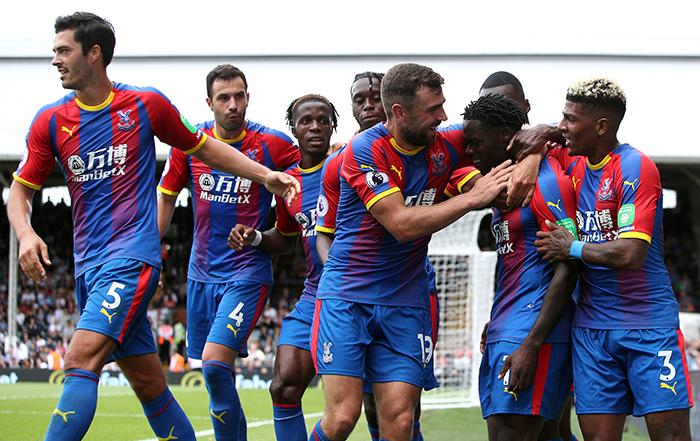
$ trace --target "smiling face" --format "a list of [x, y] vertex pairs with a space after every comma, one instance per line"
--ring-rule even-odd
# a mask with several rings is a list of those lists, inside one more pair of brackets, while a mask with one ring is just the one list
[[558, 127], [566, 141], [566, 145], [569, 149], [569, 155], [579, 155], [589, 157], [595, 153], [599, 137], [598, 131], [600, 118], [587, 106], [583, 104], [569, 101], [566, 101], [563, 112], [563, 117]]
[[307, 101], [300, 104], [294, 111], [294, 125], [292, 129], [292, 133], [298, 141], [302, 155], [325, 155], [330, 146], [330, 140], [333, 129], [332, 118], [332, 110], [326, 103], [318, 101]]
[[371, 78], [364, 77], [353, 83], [351, 90], [352, 106], [353, 115], [360, 127], [360, 131], [364, 131], [380, 122], [386, 121], [386, 116], [382, 105], [380, 93], [380, 82], [375, 78]]
[[99, 52], [98, 47], [94, 47], [89, 50], [87, 55], [83, 54], [81, 44], [75, 40], [74, 36], [75, 32], [72, 28], [56, 33], [53, 48], [54, 56], [52, 60], [52, 65], [56, 66], [59, 72], [62, 85], [64, 89], [81, 90], [88, 84], [90, 78], [93, 74], [93, 68], [88, 59], [94, 56], [93, 52]]
[[507, 147], [513, 132], [505, 129], [490, 126], [478, 120], [466, 120], [463, 126], [464, 140], [466, 147], [466, 151], [472, 155], [476, 165], [482, 172], [486, 173], [494, 167], [500, 164], [508, 158]]
[[442, 122], [448, 120], [443, 107], [445, 99], [441, 88], [433, 88], [421, 87], [416, 94], [413, 104], [409, 107], [405, 107], [398, 104], [393, 105], [401, 107], [401, 112], [397, 112], [401, 117], [399, 121], [399, 125], [400, 135], [403, 140], [413, 146], [425, 146], [431, 144], [435, 140], [437, 128]]
[[247, 92], [245, 83], [241, 77], [235, 77], [227, 80], [217, 79], [212, 83], [211, 90], [211, 98], [207, 97], [207, 102], [210, 108], [214, 113], [217, 126], [229, 132], [239, 132], [245, 126], [245, 118], [249, 100], [249, 95]]

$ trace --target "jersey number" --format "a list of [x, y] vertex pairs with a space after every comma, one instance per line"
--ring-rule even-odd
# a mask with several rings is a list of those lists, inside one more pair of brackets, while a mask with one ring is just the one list
[[417, 337], [420, 343], [421, 351], [422, 363], [427, 365], [432, 358], [433, 352], [433, 342], [431, 337], [427, 335], [422, 334], [418, 334]]
[[121, 295], [117, 291], [125, 288], [125, 284], [117, 282], [113, 282], [110, 288], [108, 291], [107, 295], [112, 297], [114, 300], [110, 303], [103, 299], [102, 306], [108, 309], [114, 309], [120, 306], [121, 300]]
[[242, 312], [241, 312], [244, 306], [244, 302], [239, 302], [237, 306], [231, 312], [228, 317], [233, 320], [235, 320], [236, 327], [240, 327], [244, 319], [244, 316]]
[[[506, 386], [510, 385], [509, 384], [510, 372], [510, 368], [505, 374], [503, 380], [503, 384]], [[509, 355], [504, 355], [502, 359], [502, 360], [504, 363], [507, 359]]]
[[669, 369], [669, 373], [665, 375], [661, 373], [659, 376], [660, 380], [666, 382], [673, 380], [676, 375], [676, 371], [675, 366], [670, 363], [670, 359], [672, 355], [672, 351], [659, 351], [657, 355], [659, 357], [664, 357], [663, 363], [663, 367]]

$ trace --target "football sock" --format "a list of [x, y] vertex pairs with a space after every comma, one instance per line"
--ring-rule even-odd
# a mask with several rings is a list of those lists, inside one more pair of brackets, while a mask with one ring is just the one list
[[62, 393], [57, 406], [53, 411], [48, 429], [45, 437], [45, 441], [65, 441], [82, 440], [88, 429], [93, 419], [97, 403], [97, 388], [99, 381], [98, 375], [90, 371], [79, 369], [68, 369], [65, 374], [65, 380]]
[[193, 441], [196, 439], [193, 427], [182, 409], [168, 387], [166, 387], [162, 394], [154, 399], [146, 402], [141, 403], [145, 414], [153, 431], [159, 439], [166, 440], [181, 440]]
[[203, 362], [202, 370], [206, 386], [209, 393], [210, 401], [210, 415], [217, 441], [238, 441], [241, 433], [240, 425], [243, 414], [232, 373], [233, 370], [231, 365], [220, 361], [212, 360]]
[[304, 441], [308, 440], [308, 435], [306, 429], [304, 417], [301, 403], [293, 404], [283, 404], [273, 403], [273, 415], [275, 434], [278, 441], [286, 440], [293, 441]]
[[321, 427], [321, 421], [318, 421], [314, 427], [308, 441], [331, 441], [330, 439], [325, 433]]

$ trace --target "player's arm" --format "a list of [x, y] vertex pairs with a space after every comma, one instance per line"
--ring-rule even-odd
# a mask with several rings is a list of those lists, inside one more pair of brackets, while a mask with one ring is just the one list
[[19, 263], [24, 273], [33, 280], [38, 282], [46, 279], [46, 271], [43, 265], [51, 265], [47, 245], [36, 233], [31, 225], [31, 204], [35, 190], [14, 180], [10, 187], [7, 205], [7, 212], [9, 221], [17, 236], [19, 243]]
[[578, 262], [571, 260], [560, 262], [555, 262], [553, 277], [548, 287], [543, 300], [543, 305], [532, 328], [523, 342], [504, 362], [498, 378], [503, 378], [508, 370], [510, 371], [508, 390], [513, 391], [525, 390], [532, 384], [536, 370], [539, 351], [547, 338], [558, 322], [563, 312], [571, 298], [571, 294], [576, 285], [578, 277]]
[[299, 183], [290, 176], [284, 173], [272, 171], [265, 166], [252, 160], [238, 150], [212, 137], [207, 137], [202, 147], [192, 153], [196, 158], [215, 169], [246, 178], [258, 183], [264, 184], [268, 191], [283, 197], [290, 203], [300, 191]]
[[293, 250], [297, 240], [297, 234], [286, 235], [281, 232], [275, 227], [263, 232], [247, 225], [237, 224], [232, 229], [228, 238], [228, 245], [232, 248], [238, 251], [249, 245], [255, 246], [271, 254], [287, 254]]
[[384, 197], [369, 207], [370, 213], [400, 242], [406, 242], [430, 235], [446, 227], [468, 212], [488, 205], [505, 187], [513, 167], [510, 161], [506, 161], [475, 182], [471, 191], [454, 197], [435, 205], [406, 207], [403, 195], [399, 192], [394, 192]]
[[[603, 243], [586, 243], [575, 241], [567, 229], [547, 221], [547, 226], [552, 230], [548, 232], [542, 231], [537, 232], [538, 240], [534, 241], [538, 250], [545, 260], [552, 261], [562, 261], [574, 257], [580, 258], [583, 262], [614, 269], [637, 270], [642, 267], [647, 256], [649, 243], [645, 239], [629, 238], [623, 238]], [[573, 242], [577, 243], [572, 250]]]
[[319, 258], [324, 266], [328, 258], [330, 248], [334, 238], [334, 234], [325, 233], [317, 230], [316, 242], [316, 246]]
[[157, 221], [159, 234], [160, 238], [163, 238], [171, 222], [175, 209], [177, 198], [177, 196], [172, 196], [159, 191], [157, 199]]

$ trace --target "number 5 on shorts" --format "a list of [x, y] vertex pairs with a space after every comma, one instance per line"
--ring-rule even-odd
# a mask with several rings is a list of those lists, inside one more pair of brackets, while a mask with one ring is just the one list
[[107, 295], [112, 297], [113, 301], [108, 303], [107, 300], [103, 300], [102, 305], [105, 308], [110, 309], [114, 309], [118, 308], [121, 303], [121, 295], [116, 291], [125, 288], [125, 284], [117, 282], [113, 282], [109, 290], [108, 291]]

